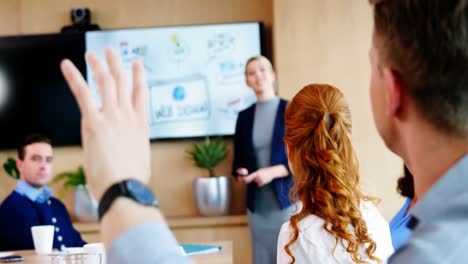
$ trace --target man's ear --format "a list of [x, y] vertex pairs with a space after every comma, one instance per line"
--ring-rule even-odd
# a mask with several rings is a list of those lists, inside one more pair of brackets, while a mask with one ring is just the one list
[[21, 175], [21, 171], [23, 167], [23, 161], [21, 159], [17, 158], [16, 161], [16, 166], [20, 173]]
[[395, 116], [399, 115], [400, 111], [402, 110], [403, 104], [404, 84], [398, 73], [393, 70], [389, 68], [384, 68], [383, 73], [384, 83], [386, 91], [386, 114], [389, 116]]

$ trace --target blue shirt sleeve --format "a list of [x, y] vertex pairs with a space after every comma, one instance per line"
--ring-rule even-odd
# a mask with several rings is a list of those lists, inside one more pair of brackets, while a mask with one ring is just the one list
[[176, 240], [165, 223], [155, 222], [149, 222], [133, 227], [125, 232], [112, 242], [108, 255], [108, 263], [118, 264], [137, 263], [143, 264], [147, 263], [170, 264], [175, 263], [179, 264], [192, 263], [190, 259], [183, 255]]

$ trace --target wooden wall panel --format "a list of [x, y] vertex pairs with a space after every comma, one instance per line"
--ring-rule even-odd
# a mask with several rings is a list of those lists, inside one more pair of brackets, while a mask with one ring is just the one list
[[87, 7], [91, 10], [93, 21], [98, 23], [104, 29], [180, 25], [229, 22], [263, 21], [266, 26], [266, 52], [268, 56], [272, 55], [271, 39], [272, 17], [272, 0], [231, 0], [227, 1], [211, 0], [137, 0], [133, 1], [127, 0], [67, 0], [21, 0], [21, 26], [18, 33], [32, 33], [59, 32], [63, 26], [71, 24], [70, 15], [70, 9], [78, 7]]
[[19, 1], [0, 0], [0, 35], [15, 35], [20, 29], [20, 18], [18, 15], [21, 11], [21, 6]]
[[305, 85], [311, 83], [329, 83], [341, 89], [344, 93], [351, 108], [353, 120], [353, 142], [360, 161], [360, 169], [365, 192], [381, 198], [380, 208], [385, 218], [390, 218], [402, 203], [395, 190], [396, 180], [402, 173], [402, 167], [400, 159], [388, 151], [378, 135], [373, 123], [368, 90], [370, 75], [370, 69], [368, 57], [372, 28], [372, 11], [367, 1], [319, 0], [296, 0], [292, 1], [274, 0], [274, 39], [276, 66], [278, 73], [280, 94], [287, 98], [291, 98]]

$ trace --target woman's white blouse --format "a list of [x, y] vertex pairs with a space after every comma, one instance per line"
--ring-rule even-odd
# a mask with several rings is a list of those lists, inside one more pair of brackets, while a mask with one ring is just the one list
[[[314, 215], [310, 215], [300, 221], [298, 225], [299, 233], [298, 238], [290, 248], [295, 258], [297, 264], [306, 263], [353, 263], [351, 256], [346, 250], [346, 242], [344, 246], [339, 241], [337, 245], [334, 237], [323, 228], [324, 224], [324, 220]], [[392, 245], [390, 232], [388, 223], [381, 215], [373, 203], [366, 201], [361, 204], [361, 212], [367, 225], [369, 235], [376, 243], [377, 247], [374, 255], [386, 263], [388, 258], [394, 251]], [[284, 249], [285, 245], [289, 242], [292, 234], [288, 221], [282, 225], [278, 240], [277, 257], [277, 264], [283, 264], [290, 263], [292, 259]], [[375, 262], [368, 260], [364, 249], [361, 249], [361, 256], [370, 264]]]

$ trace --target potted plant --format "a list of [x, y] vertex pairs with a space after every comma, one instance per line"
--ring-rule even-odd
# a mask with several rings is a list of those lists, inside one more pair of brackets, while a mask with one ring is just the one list
[[228, 147], [221, 137], [212, 140], [207, 136], [202, 144], [193, 144], [192, 148], [187, 151], [188, 158], [192, 160], [197, 167], [207, 170], [209, 177], [197, 178], [193, 180], [193, 191], [197, 209], [200, 215], [208, 216], [221, 215], [225, 215], [229, 214], [229, 210], [231, 197], [231, 178], [224, 176], [217, 176], [214, 170], [214, 168], [226, 159]]
[[86, 183], [85, 173], [83, 168], [84, 167], [80, 165], [76, 171], [68, 172], [64, 172], [57, 175], [53, 178], [53, 183], [63, 182], [62, 187], [61, 196], [70, 191], [74, 191], [74, 211], [76, 218], [80, 221], [98, 221], [98, 215], [97, 210], [98, 206], [97, 202], [91, 194], [88, 189]]
[[6, 173], [11, 177], [16, 180], [19, 179], [19, 171], [16, 166], [16, 160], [10, 157], [11, 158], [7, 158], [7, 159], [3, 165], [3, 167]]

